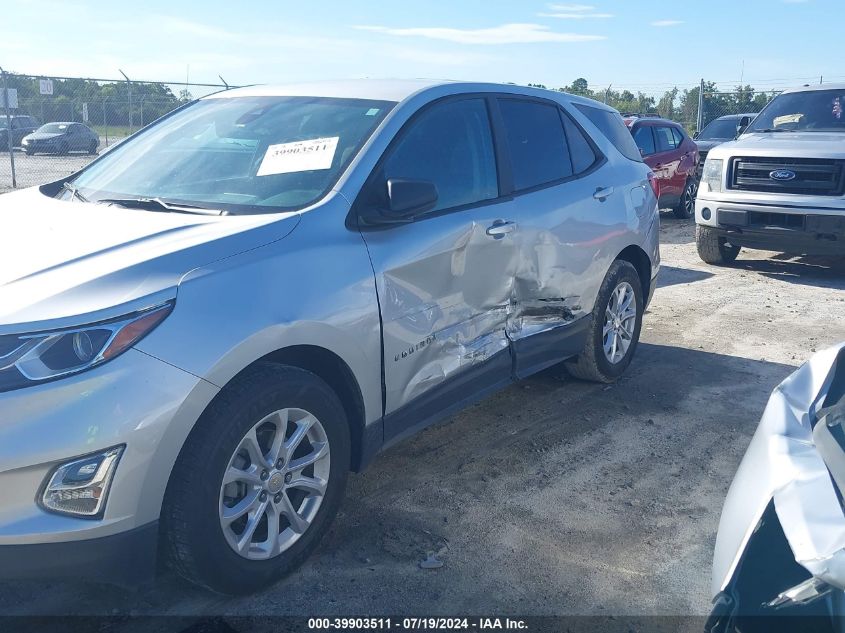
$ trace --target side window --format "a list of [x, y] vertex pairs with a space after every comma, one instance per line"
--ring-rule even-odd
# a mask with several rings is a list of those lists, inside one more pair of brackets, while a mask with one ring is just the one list
[[576, 125], [568, 115], [562, 115], [574, 173], [579, 174], [592, 167], [598, 158], [592, 146], [586, 137], [584, 132]]
[[675, 141], [676, 147], [678, 147], [683, 143], [684, 139], [684, 135], [680, 129], [672, 127], [672, 131]]
[[677, 146], [672, 128], [668, 127], [654, 127], [654, 132], [657, 152], [663, 152], [675, 150]]
[[652, 127], [647, 125], [638, 125], [634, 131], [633, 138], [636, 144], [644, 156], [647, 156], [655, 153], [655, 143], [652, 131]]
[[498, 182], [492, 136], [485, 100], [479, 98], [435, 104], [420, 115], [401, 138], [384, 163], [383, 170], [385, 179], [406, 178], [433, 182], [438, 189], [438, 201], [434, 210], [441, 210], [492, 199], [498, 197]]
[[591, 121], [624, 157], [637, 162], [642, 162], [642, 158], [636, 144], [618, 112], [599, 108], [578, 103], [574, 103], [575, 107]]
[[574, 174], [559, 110], [556, 106], [529, 101], [502, 98], [499, 102], [510, 153], [515, 190], [523, 190], [565, 178]]

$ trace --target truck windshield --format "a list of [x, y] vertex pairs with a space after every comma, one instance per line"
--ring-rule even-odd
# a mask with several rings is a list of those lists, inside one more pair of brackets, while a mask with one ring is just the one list
[[814, 90], [781, 94], [768, 104], [748, 128], [747, 132], [785, 131], [816, 132], [845, 132], [845, 116], [842, 111], [845, 106], [845, 90]]
[[124, 142], [85, 169], [72, 181], [72, 185], [90, 202], [119, 199], [153, 199], [200, 208], [218, 209], [230, 213], [267, 213], [307, 206], [324, 196], [395, 103], [369, 100], [304, 97], [245, 96], [213, 98], [198, 101], [167, 117]]
[[713, 121], [706, 126], [699, 135], [698, 139], [703, 140], [732, 139], [736, 136], [737, 130], [737, 125], [740, 120], [737, 116], [725, 119], [718, 119]]

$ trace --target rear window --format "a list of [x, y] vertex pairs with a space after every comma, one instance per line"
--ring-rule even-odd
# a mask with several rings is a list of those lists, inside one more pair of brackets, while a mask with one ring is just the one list
[[590, 120], [618, 150], [624, 156], [632, 161], [643, 162], [640, 152], [622, 118], [618, 112], [606, 110], [582, 104], [574, 104], [576, 108]]
[[523, 190], [559, 180], [571, 176], [573, 171], [561, 118], [557, 107], [534, 102], [507, 99], [500, 101], [500, 108], [506, 132], [511, 157], [514, 185], [515, 190]]

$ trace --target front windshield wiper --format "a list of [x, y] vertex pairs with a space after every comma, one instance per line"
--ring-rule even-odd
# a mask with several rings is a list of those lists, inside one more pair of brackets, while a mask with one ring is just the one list
[[63, 182], [63, 188], [71, 193], [71, 198], [75, 198], [84, 203], [90, 202], [84, 195], [79, 192], [78, 188], [73, 185], [69, 182]]
[[227, 213], [222, 210], [187, 204], [170, 202], [159, 197], [141, 197], [137, 198], [108, 198], [95, 201], [100, 204], [112, 204], [128, 208], [136, 208], [155, 211], [189, 213], [205, 215], [224, 215]]

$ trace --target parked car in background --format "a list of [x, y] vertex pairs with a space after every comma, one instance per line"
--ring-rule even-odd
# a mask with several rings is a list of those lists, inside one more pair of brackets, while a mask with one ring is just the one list
[[750, 124], [758, 113], [742, 113], [726, 115], [713, 120], [705, 126], [703, 130], [695, 134], [693, 138], [699, 150], [699, 174], [708, 153], [713, 147], [728, 141], [734, 140], [741, 131]]
[[659, 198], [660, 208], [671, 208], [677, 218], [693, 218], [695, 200], [698, 184], [695, 173], [698, 162], [698, 150], [695, 143], [678, 123], [658, 117], [635, 115], [627, 115], [624, 119], [647, 165], [653, 170], [659, 186]]
[[[0, 196], [0, 412], [0, 577], [59, 575], [138, 583], [155, 571], [158, 547], [185, 578], [223, 593], [245, 593], [261, 589], [295, 568], [316, 548], [342, 501], [348, 470], [363, 470], [381, 450], [502, 387], [562, 361], [579, 378], [611, 383], [623, 374], [633, 357], [659, 266], [657, 202], [646, 167], [618, 112], [603, 104], [563, 93], [500, 84], [368, 80], [228, 90], [198, 100], [146, 127], [66, 180]], [[19, 236], [38, 234], [38, 249]]]
[[696, 241], [700, 257], [707, 263], [722, 264], [734, 261], [743, 246], [794, 254], [845, 255], [845, 83], [807, 86], [785, 91], [773, 99], [735, 141], [724, 143], [710, 150], [703, 169], [696, 207]]
[[22, 145], [28, 156], [36, 153], [65, 154], [75, 151], [82, 151], [91, 154], [96, 154], [99, 144], [99, 135], [83, 123], [69, 122], [52, 122], [44, 125], [23, 138]]
[[705, 629], [706, 633], [761, 633], [803, 631], [841, 633], [845, 615], [845, 514], [842, 503], [842, 492], [845, 488], [845, 343], [817, 353], [785, 380], [773, 392], [728, 493], [721, 515], [715, 548], [712, 581], [715, 608]]
[[[36, 119], [28, 115], [13, 115], [11, 118], [11, 129], [12, 145], [16, 147], [20, 145], [24, 137], [34, 131], [39, 125]], [[8, 151], [9, 127], [9, 119], [0, 111], [0, 151]]]

